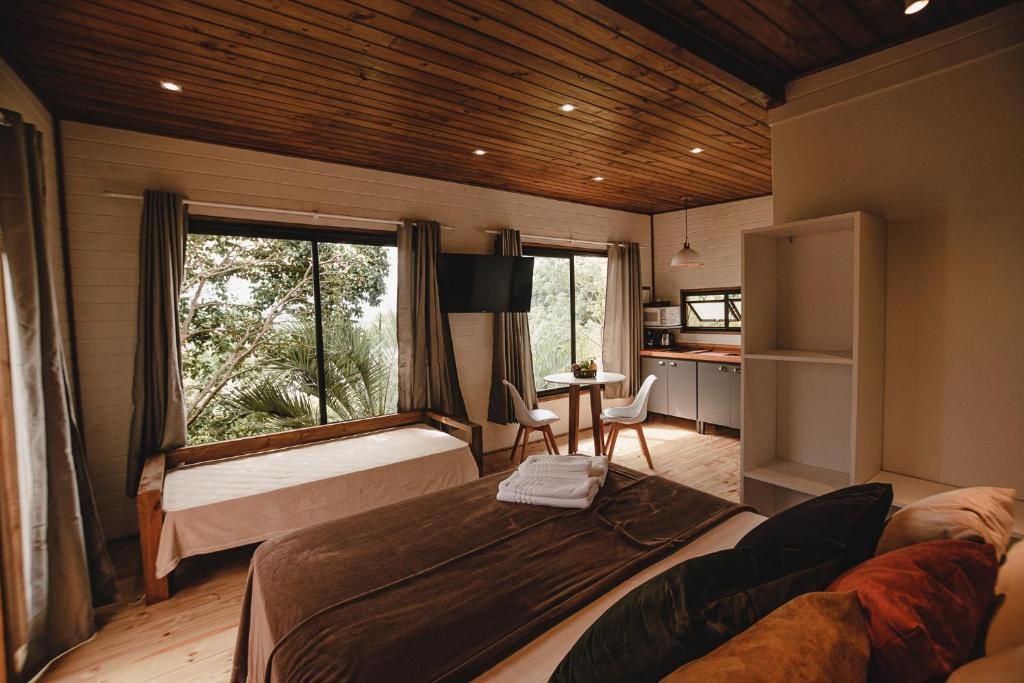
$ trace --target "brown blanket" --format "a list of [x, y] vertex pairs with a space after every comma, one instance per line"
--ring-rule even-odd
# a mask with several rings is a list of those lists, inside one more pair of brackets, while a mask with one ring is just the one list
[[465, 680], [482, 672], [631, 575], [667, 555], [744, 507], [669, 481], [613, 466], [592, 508], [582, 511], [496, 502], [495, 497], [500, 474], [358, 515], [326, 522], [267, 541], [255, 552], [250, 569], [234, 662], [233, 681], [404, 681]]

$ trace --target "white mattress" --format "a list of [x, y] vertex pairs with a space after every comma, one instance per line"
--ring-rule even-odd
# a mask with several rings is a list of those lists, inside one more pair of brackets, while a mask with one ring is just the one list
[[763, 521], [766, 517], [750, 512], [740, 512], [663, 560], [634, 575], [607, 593], [535, 639], [475, 680], [488, 683], [522, 683], [548, 681], [557, 666], [583, 633], [606, 611], [627, 593], [649, 579], [690, 558], [734, 547], [743, 535]]
[[157, 559], [157, 576], [165, 576], [184, 558], [265, 540], [272, 536], [334, 518], [346, 516], [474, 480], [479, 475], [468, 444], [448, 434], [426, 426], [418, 425], [314, 444], [269, 453], [173, 469], [165, 477], [163, 496], [164, 519]]

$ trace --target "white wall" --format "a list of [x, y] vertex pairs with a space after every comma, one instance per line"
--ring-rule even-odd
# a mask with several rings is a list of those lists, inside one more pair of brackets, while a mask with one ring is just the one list
[[791, 84], [787, 104], [773, 112], [774, 216], [781, 222], [861, 209], [887, 218], [887, 294], [884, 445], [885, 469], [954, 485], [1011, 485], [1024, 498], [1024, 358], [1019, 351], [1024, 334], [1024, 139], [1024, 5], [1018, 3], [972, 21]]
[[47, 237], [46, 243], [59, 310], [59, 316], [62, 326], [69, 367], [71, 363], [63, 254], [61, 240], [59, 201], [53, 119], [43, 103], [37, 98], [6, 62], [0, 59], [0, 107], [20, 113], [24, 121], [35, 126], [43, 134], [43, 160], [45, 176], [45, 218]]
[[[456, 228], [443, 234], [443, 250], [490, 253], [494, 239], [483, 230], [511, 226], [526, 233], [594, 240], [631, 240], [650, 245], [647, 216], [506, 192], [69, 122], [64, 124], [66, 188], [85, 430], [100, 513], [108, 536], [115, 537], [134, 532], [136, 512], [124, 494], [125, 465], [131, 410], [131, 385], [135, 331], [140, 202], [104, 197], [104, 192], [140, 193], [147, 188], [181, 192], [192, 199], [382, 218], [428, 217]], [[471, 418], [484, 426], [485, 450], [510, 446], [516, 429], [486, 422], [490, 380], [492, 319], [488, 314], [457, 314], [451, 320], [460, 379]], [[546, 402], [544, 406], [567, 416], [567, 399]], [[555, 427], [566, 431], [567, 418]], [[266, 213], [247, 217], [267, 220]], [[650, 258], [644, 249], [645, 270]]]
[[[680, 304], [679, 294], [681, 289], [694, 289], [739, 287], [741, 282], [740, 255], [740, 234], [742, 230], [766, 226], [772, 224], [772, 196], [755, 198], [696, 208], [688, 210], [689, 244], [703, 256], [703, 267], [688, 269], [673, 269], [670, 264], [672, 257], [684, 244], [684, 211], [678, 211], [654, 215], [654, 267], [655, 299], [669, 300], [676, 305]], [[679, 340], [711, 344], [740, 344], [739, 334], [724, 334], [692, 333], [676, 335]]]

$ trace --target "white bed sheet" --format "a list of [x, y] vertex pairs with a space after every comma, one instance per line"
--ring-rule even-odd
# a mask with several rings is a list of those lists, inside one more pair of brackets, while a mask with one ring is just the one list
[[157, 576], [165, 576], [184, 558], [262, 541], [276, 535], [333, 518], [346, 516], [471, 481], [478, 477], [477, 467], [467, 443], [423, 424], [286, 449], [281, 451], [173, 469], [165, 477], [163, 497], [164, 519], [157, 559]]
[[547, 681], [557, 666], [583, 633], [606, 611], [627, 593], [651, 578], [690, 558], [733, 547], [748, 532], [766, 518], [753, 512], [740, 512], [668, 557], [638, 573], [529, 643], [475, 680], [488, 683], [523, 683]]

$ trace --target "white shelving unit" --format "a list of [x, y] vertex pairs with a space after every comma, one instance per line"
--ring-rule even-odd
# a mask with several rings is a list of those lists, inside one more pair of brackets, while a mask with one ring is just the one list
[[745, 231], [742, 235], [742, 263], [744, 300], [743, 361], [742, 493], [744, 501], [768, 515], [807, 498], [870, 479], [881, 471], [885, 296], [885, 221], [862, 211]]

